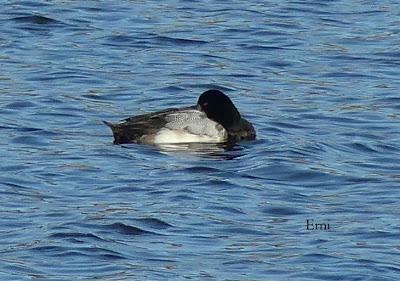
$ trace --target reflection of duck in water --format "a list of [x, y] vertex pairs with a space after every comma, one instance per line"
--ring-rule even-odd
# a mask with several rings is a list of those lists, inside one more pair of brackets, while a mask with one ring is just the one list
[[163, 111], [130, 117], [118, 124], [104, 123], [110, 127], [113, 133], [115, 144], [130, 143], [161, 144], [192, 143], [221, 143], [255, 139], [256, 134], [253, 125], [242, 117], [228, 96], [217, 90], [208, 90], [201, 95], [198, 100], [197, 105], [191, 107], [167, 109]]

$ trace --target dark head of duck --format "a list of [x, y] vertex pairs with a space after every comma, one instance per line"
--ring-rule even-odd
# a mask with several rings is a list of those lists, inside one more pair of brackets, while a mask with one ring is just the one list
[[239, 112], [233, 103], [227, 95], [218, 90], [208, 90], [201, 95], [198, 100], [197, 104], [197, 108], [202, 111], [206, 113], [207, 117], [221, 124], [224, 128], [228, 129], [233, 127], [240, 122], [241, 117]]

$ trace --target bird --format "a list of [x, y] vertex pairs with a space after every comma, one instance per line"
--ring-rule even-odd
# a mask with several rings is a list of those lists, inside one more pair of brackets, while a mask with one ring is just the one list
[[102, 121], [111, 128], [114, 138], [114, 144], [124, 144], [129, 143], [148, 144], [152, 145], [163, 144], [198, 143], [234, 143], [245, 140], [254, 140], [256, 137], [256, 132], [253, 125], [248, 121], [242, 117], [230, 98], [221, 91], [214, 89], [210, 89], [201, 94], [198, 99], [196, 105], [179, 108], [169, 108], [161, 111], [134, 116], [123, 120], [119, 123], [115, 124], [106, 121]]

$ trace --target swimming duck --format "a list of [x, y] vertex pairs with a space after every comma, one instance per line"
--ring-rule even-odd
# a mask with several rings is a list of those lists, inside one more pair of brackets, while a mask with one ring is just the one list
[[105, 124], [111, 128], [114, 136], [114, 144], [132, 143], [155, 144], [168, 144], [202, 142], [215, 143], [234, 142], [255, 139], [256, 134], [254, 128], [251, 123], [244, 119], [228, 96], [218, 90], [209, 90], [200, 95], [196, 105], [182, 108], [172, 108], [153, 113], [135, 116], [125, 119], [122, 123], [114, 124], [104, 121]]

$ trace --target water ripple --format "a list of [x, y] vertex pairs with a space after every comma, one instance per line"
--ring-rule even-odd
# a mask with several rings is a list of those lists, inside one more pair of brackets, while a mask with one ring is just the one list
[[29, 15], [31, 16], [26, 16], [16, 17], [11, 20], [13, 20], [20, 23], [26, 23], [42, 25], [46, 25], [60, 23], [60, 22], [56, 20], [49, 17], [38, 15]]
[[[375, 3], [323, 1], [222, 2], [178, 1], [174, 4], [157, 1], [98, 2], [94, 1], [4, 1], [0, 15], [0, 63], [4, 71], [0, 73], [0, 170], [0, 254], [0, 280], [175, 280], [183, 278], [197, 280], [397, 280], [399, 271], [397, 242], [399, 209], [398, 205], [400, 174], [399, 72], [398, 25], [399, 5], [386, 0]], [[252, 121], [257, 131], [257, 140], [233, 145], [169, 145], [156, 147], [136, 144], [113, 145], [111, 133], [101, 120], [119, 120], [132, 115], [195, 104], [199, 94], [209, 88], [221, 89], [230, 96], [244, 117]], [[331, 226], [328, 231], [307, 229], [307, 220]]]

